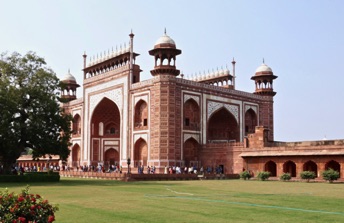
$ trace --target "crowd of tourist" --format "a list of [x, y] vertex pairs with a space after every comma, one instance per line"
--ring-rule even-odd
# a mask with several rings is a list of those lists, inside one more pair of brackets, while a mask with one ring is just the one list
[[[60, 165], [47, 165], [42, 167], [34, 165], [32, 166], [13, 166], [12, 171], [13, 174], [21, 174], [25, 172], [42, 172], [50, 170], [55, 171], [69, 171], [88, 172], [111, 173], [113, 172], [118, 173], [122, 173], [122, 166], [115, 164], [105, 166], [99, 163], [98, 165], [87, 165], [79, 166], [72, 168], [66, 165], [58, 166]], [[224, 172], [221, 166], [216, 166], [215, 168], [208, 166], [205, 169], [202, 165], [199, 169], [197, 166], [182, 167], [178, 166], [164, 166], [164, 174], [202, 174], [206, 173], [209, 174], [213, 173], [216, 174], [220, 174]], [[142, 165], [137, 165], [137, 174], [156, 174], [156, 167], [154, 165], [145, 167]]]

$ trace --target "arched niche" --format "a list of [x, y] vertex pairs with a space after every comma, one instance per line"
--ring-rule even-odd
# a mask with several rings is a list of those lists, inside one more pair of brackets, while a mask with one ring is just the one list
[[207, 140], [210, 141], [240, 141], [240, 137], [239, 126], [237, 122], [235, 117], [224, 107], [221, 108], [213, 113], [211, 117], [209, 118], [207, 132]]

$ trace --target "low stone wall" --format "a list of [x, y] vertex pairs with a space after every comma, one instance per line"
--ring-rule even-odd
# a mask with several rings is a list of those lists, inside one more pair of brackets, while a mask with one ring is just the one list
[[202, 175], [190, 174], [135, 174], [119, 173], [111, 172], [113, 173], [92, 172], [70, 171], [60, 171], [60, 176], [63, 177], [86, 178], [97, 179], [118, 180], [123, 181], [159, 181], [182, 180], [204, 180], [235, 179], [239, 179], [239, 174], [206, 174]]
[[91, 172], [73, 171], [60, 171], [60, 176], [63, 177], [85, 178], [98, 179], [117, 180], [124, 181], [128, 181], [129, 179], [128, 174], [126, 173], [119, 173], [113, 172], [109, 173], [97, 172]]

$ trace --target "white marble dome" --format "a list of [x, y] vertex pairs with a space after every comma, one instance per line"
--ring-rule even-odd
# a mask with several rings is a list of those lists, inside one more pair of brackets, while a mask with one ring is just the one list
[[60, 80], [63, 82], [75, 82], [76, 84], [76, 79], [75, 78], [70, 72], [69, 70], [68, 73]]
[[165, 34], [158, 39], [155, 44], [155, 46], [163, 44], [169, 44], [174, 46], [175, 48], [176, 46], [176, 45], [173, 39], [165, 33]]
[[264, 63], [263, 64], [259, 66], [256, 70], [256, 73], [261, 72], [272, 72], [272, 69]]

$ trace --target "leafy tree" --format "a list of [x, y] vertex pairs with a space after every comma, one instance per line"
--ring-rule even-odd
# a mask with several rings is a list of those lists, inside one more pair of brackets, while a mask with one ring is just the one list
[[308, 182], [311, 180], [309, 179], [314, 179], [316, 178], [316, 174], [312, 171], [304, 171], [300, 173], [300, 177], [303, 179], [304, 179]]
[[267, 180], [270, 176], [270, 172], [262, 171], [264, 172], [259, 172], [257, 176], [258, 179], [262, 181], [263, 181]]
[[34, 52], [30, 52], [23, 56], [17, 53], [9, 55], [7, 53], [1, 54], [0, 61], [0, 158], [4, 166], [4, 170], [8, 172], [15, 161], [27, 148], [31, 149], [33, 157], [36, 158], [46, 154], [59, 155], [62, 160], [67, 159], [69, 152], [68, 146], [71, 134], [70, 123], [72, 119], [70, 115], [65, 114], [60, 107], [58, 92], [60, 83], [54, 72], [46, 66], [44, 59], [38, 56]]
[[329, 181], [331, 183], [335, 180], [337, 180], [340, 176], [339, 172], [330, 168], [329, 169], [325, 171], [322, 173], [323, 179]]
[[252, 177], [249, 171], [244, 171], [240, 173], [240, 178], [245, 179], [243, 180], [248, 180]]
[[291, 177], [290, 173], [284, 173], [280, 176], [280, 180], [287, 181], [288, 181], [292, 178]]

